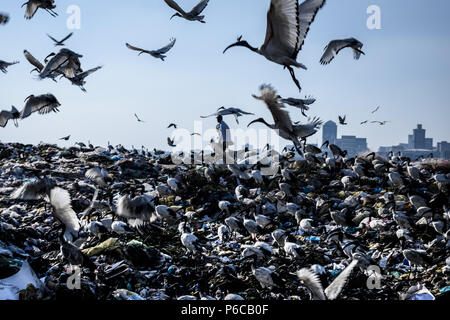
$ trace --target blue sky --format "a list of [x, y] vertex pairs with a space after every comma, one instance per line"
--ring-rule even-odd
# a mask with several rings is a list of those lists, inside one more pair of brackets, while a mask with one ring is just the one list
[[[312, 94], [317, 100], [308, 115], [336, 121], [338, 116], [346, 114], [350, 125], [339, 128], [339, 135], [350, 134], [368, 138], [369, 148], [407, 142], [407, 136], [418, 123], [422, 123], [429, 137], [435, 138], [435, 142], [450, 139], [448, 126], [450, 93], [447, 86], [450, 82], [450, 43], [448, 39], [450, 2], [446, 0], [330, 0], [317, 16], [298, 58], [308, 69], [295, 71], [304, 89], [300, 95], [286, 70], [243, 48], [234, 48], [223, 55], [222, 51], [240, 35], [254, 46], [260, 46], [264, 40], [269, 0], [212, 0], [204, 12], [207, 23], [201, 24], [176, 18], [169, 20], [174, 11], [161, 0], [108, 1], [104, 0], [56, 0], [58, 17], [54, 18], [40, 10], [31, 21], [24, 20], [20, 0], [1, 0], [0, 12], [8, 12], [12, 20], [5, 26], [0, 26], [0, 60], [20, 60], [20, 64], [10, 68], [7, 75], [0, 74], [0, 109], [9, 109], [12, 104], [21, 110], [25, 98], [31, 94], [53, 93], [62, 104], [60, 113], [42, 116], [36, 114], [20, 122], [20, 128], [15, 128], [11, 123], [0, 131], [0, 141], [7, 142], [38, 143], [42, 141], [70, 145], [77, 141], [90, 141], [96, 145], [115, 144], [167, 148], [166, 139], [172, 132], [166, 126], [172, 122], [193, 131], [194, 121], [223, 105], [239, 107], [273, 122], [264, 104], [252, 98], [261, 83], [271, 83], [282, 96], [302, 97]], [[81, 10], [81, 27], [67, 43], [68, 48], [84, 55], [81, 60], [84, 70], [100, 65], [105, 67], [87, 79], [87, 94], [64, 79], [55, 84], [51, 80], [37, 81], [29, 72], [32, 68], [21, 54], [25, 48], [40, 60], [56, 49], [45, 33], [61, 39], [69, 33], [66, 24], [69, 15], [65, 12], [70, 5], [78, 5]], [[358, 61], [353, 60], [351, 51], [344, 51], [328, 66], [319, 65], [319, 59], [328, 40], [353, 37], [363, 42], [366, 55]], [[164, 62], [145, 55], [139, 56], [125, 47], [126, 42], [149, 49], [161, 48], [172, 37], [177, 37], [177, 43]], [[374, 4], [381, 7], [382, 30], [368, 30], [366, 8]], [[367, 120], [392, 120], [385, 128], [374, 125], [360, 126], [360, 121]], [[178, 0], [182, 8], [191, 9], [199, 0]], [[292, 108], [291, 117], [295, 120], [305, 120], [298, 110]], [[202, 123], [205, 128], [216, 126], [212, 117]], [[71, 142], [62, 143], [57, 139], [72, 134]], [[137, 123], [133, 115], [135, 111], [147, 124]], [[231, 116], [226, 119], [231, 128], [238, 127]], [[322, 141], [320, 132], [309, 141], [314, 143]], [[246, 117], [240, 121], [242, 127], [255, 118]], [[380, 111], [373, 116], [370, 111], [381, 105]]]

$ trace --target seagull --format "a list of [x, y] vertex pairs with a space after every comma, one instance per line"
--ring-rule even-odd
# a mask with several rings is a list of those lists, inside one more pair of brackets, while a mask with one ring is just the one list
[[7, 68], [11, 66], [19, 63], [19, 61], [15, 61], [10, 63], [2, 60], [0, 60], [0, 71], [4, 73], [5, 75], [7, 72]]
[[280, 97], [282, 103], [284, 103], [297, 108], [301, 109], [301, 111], [302, 115], [306, 117], [305, 111], [308, 111], [309, 109], [309, 105], [313, 104], [316, 100], [316, 99], [309, 97], [305, 97], [305, 99], [298, 99], [292, 98], [284, 99]]
[[361, 125], [366, 124], [367, 124], [369, 120], [366, 120], [360, 123]]
[[343, 117], [339, 116], [338, 119], [339, 119], [339, 123], [342, 125], [347, 125], [346, 121], [345, 123], [346, 119], [346, 116]]
[[46, 10], [50, 15], [54, 17], [58, 16], [58, 14], [52, 10], [56, 8], [56, 5], [54, 4], [55, 0], [29, 0], [29, 1], [23, 4], [22, 7], [26, 5], [27, 5], [25, 15], [25, 17], [27, 20], [31, 19], [39, 8]]
[[8, 23], [10, 18], [9, 19], [9, 15], [5, 13], [0, 13], [0, 25], [4, 25]]
[[370, 123], [377, 123], [382, 126], [385, 125], [387, 125], [385, 124], [391, 121], [373, 121]]
[[169, 128], [174, 127], [172, 128], [177, 129], [177, 125], [173, 123], [172, 123], [166, 128]]
[[31, 95], [25, 99], [26, 103], [25, 106], [21, 112], [20, 118], [23, 119], [29, 117], [32, 113], [37, 112], [42, 115], [42, 114], [46, 114], [52, 112], [59, 112], [58, 109], [61, 105], [55, 96], [49, 93], [37, 96]]
[[0, 113], [0, 127], [4, 127], [7, 125], [8, 121], [12, 119], [14, 121], [14, 125], [18, 128], [18, 124], [17, 120], [20, 116], [20, 112], [13, 106], [11, 107], [11, 111], [3, 110]]
[[102, 66], [98, 66], [98, 67], [93, 68], [84, 72], [80, 73], [75, 76], [71, 78], [67, 78], [72, 82], [72, 84], [80, 87], [83, 92], [86, 92], [86, 90], [84, 87], [84, 86], [86, 83], [85, 79], [86, 77], [102, 68]]
[[63, 137], [58, 140], [63, 140], [68, 141], [70, 139], [71, 135], [70, 135]]
[[73, 32], [71, 33], [60, 41], [57, 40], [51, 36], [47, 34], [48, 37], [55, 42], [54, 46], [64, 46], [64, 42], [70, 38], [73, 34]]
[[121, 217], [127, 218], [132, 225], [141, 225], [148, 221], [150, 223], [156, 221], [155, 209], [153, 201], [153, 197], [147, 194], [131, 198], [133, 197], [126, 195], [119, 198], [117, 206], [116, 214]]
[[327, 0], [307, 0], [300, 4], [295, 0], [271, 0], [271, 4], [267, 17], [267, 23], [266, 38], [264, 44], [259, 48], [252, 47], [247, 41], [243, 41], [241, 35], [237, 42], [227, 47], [223, 53], [232, 47], [239, 46], [245, 47], [263, 56], [267, 59], [288, 69], [294, 82], [301, 92], [301, 86], [295, 75], [293, 67], [302, 68], [307, 70], [306, 66], [296, 61], [299, 52], [302, 48], [306, 37], [311, 25], [320, 9], [324, 6]]
[[198, 21], [202, 23], [205, 23], [204, 18], [205, 17], [200, 15], [204, 10], [208, 4], [209, 0], [201, 0], [190, 12], [186, 12], [173, 0], [164, 0], [167, 4], [170, 7], [178, 12], [173, 15], [170, 19], [171, 19], [176, 16], [179, 17], [183, 18], [190, 21]]
[[176, 39], [174, 38], [170, 39], [170, 43], [164, 47], [158, 50], [151, 51], [135, 47], [127, 43], [126, 44], [127, 48], [132, 49], [130, 50], [140, 51], [139, 54], [140, 55], [144, 53], [146, 53], [154, 57], [163, 61], [166, 57], [164, 54], [168, 52], [175, 45]]
[[176, 145], [174, 143], [174, 139], [170, 139], [170, 137], [168, 137], [167, 140], [169, 146], [172, 147], [176, 147]]
[[320, 62], [322, 65], [326, 65], [330, 63], [339, 52], [343, 49], [348, 47], [353, 48], [354, 54], [354, 59], [357, 60], [360, 58], [361, 54], [365, 54], [361, 49], [363, 46], [363, 44], [357, 40], [353, 38], [348, 39], [336, 40], [331, 41], [325, 48], [325, 52], [321, 58]]
[[201, 134], [197, 133], [193, 132], [195, 133], [191, 133], [191, 137], [192, 136], [196, 135], [201, 136]]
[[146, 123], [144, 122], [146, 121], [141, 120], [135, 112], [134, 115], [136, 118], [138, 122]]
[[380, 108], [380, 107], [379, 105], [376, 109], [371, 112], [373, 114], [379, 110]]

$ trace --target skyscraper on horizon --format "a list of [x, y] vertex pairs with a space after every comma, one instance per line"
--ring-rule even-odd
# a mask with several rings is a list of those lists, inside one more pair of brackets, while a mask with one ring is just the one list
[[322, 143], [326, 142], [324, 141], [329, 141], [330, 144], [336, 144], [337, 138], [337, 124], [333, 121], [329, 120], [331, 121], [327, 121], [323, 126], [323, 130]]

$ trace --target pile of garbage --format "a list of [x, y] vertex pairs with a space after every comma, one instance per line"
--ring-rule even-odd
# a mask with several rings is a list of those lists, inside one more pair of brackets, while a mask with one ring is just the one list
[[261, 175], [262, 164], [174, 164], [169, 154], [163, 152], [120, 148], [80, 147], [62, 148], [50, 144], [30, 145], [0, 143], [0, 300], [97, 299], [101, 300], [238, 299], [308, 300], [312, 299], [375, 300], [432, 300], [450, 296], [449, 163], [441, 160], [425, 160], [415, 163], [400, 157], [383, 158], [375, 154], [363, 154], [351, 159], [315, 154], [296, 157], [289, 153], [278, 154], [277, 170], [271, 175]]

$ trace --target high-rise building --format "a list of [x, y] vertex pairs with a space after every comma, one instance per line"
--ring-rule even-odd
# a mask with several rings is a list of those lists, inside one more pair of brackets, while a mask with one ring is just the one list
[[426, 141], [425, 136], [426, 130], [422, 128], [422, 124], [418, 124], [416, 129], [413, 130], [413, 149], [426, 149]]
[[329, 121], [325, 123], [322, 128], [323, 132], [323, 138], [322, 143], [326, 142], [324, 141], [329, 141], [330, 144], [336, 144], [337, 136], [337, 125], [336, 123], [332, 121]]
[[340, 147], [343, 150], [347, 150], [349, 156], [354, 156], [360, 153], [368, 150], [366, 138], [358, 138], [355, 136], [345, 136], [345, 135], [338, 139], [336, 141], [336, 145]]
[[413, 135], [408, 135], [408, 146], [407, 148], [409, 149], [413, 149], [414, 147], [413, 139]]
[[437, 143], [437, 150], [439, 154], [439, 157], [445, 159], [450, 159], [450, 143], [446, 141], [442, 141], [442, 142]]

